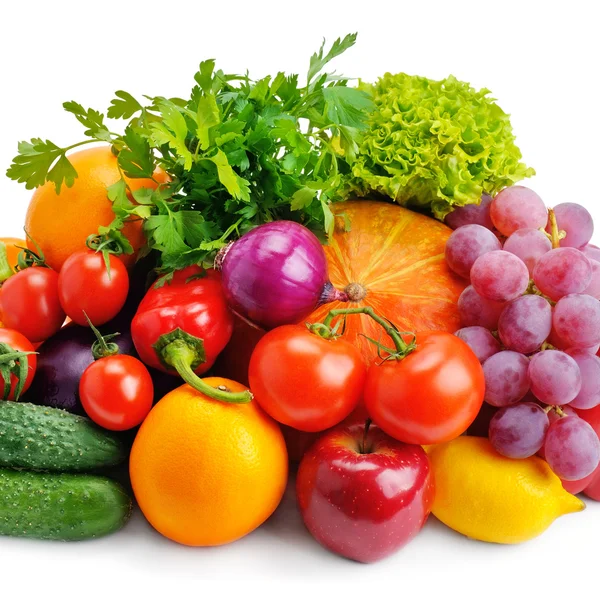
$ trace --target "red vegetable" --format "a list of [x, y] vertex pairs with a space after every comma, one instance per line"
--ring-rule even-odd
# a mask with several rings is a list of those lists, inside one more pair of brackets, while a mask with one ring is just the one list
[[29, 388], [34, 377], [37, 365], [37, 361], [33, 346], [22, 334], [12, 329], [0, 328], [0, 400], [18, 400], [22, 394]]
[[213, 270], [204, 270], [198, 267], [189, 267], [174, 273], [172, 280], [161, 287], [151, 287], [140, 304], [132, 323], [131, 333], [137, 351], [142, 361], [148, 365], [166, 372], [177, 373], [190, 385], [199, 391], [212, 397], [231, 402], [248, 402], [252, 397], [248, 391], [230, 395], [227, 390], [217, 390], [205, 384], [197, 375], [204, 373], [210, 368], [231, 337], [233, 328], [233, 316], [228, 307], [222, 289], [220, 275]]
[[103, 252], [83, 251], [71, 255], [62, 266], [59, 276], [58, 285], [61, 306], [74, 323], [85, 326], [88, 324], [88, 318], [96, 326], [103, 325], [115, 317], [124, 306], [129, 290], [129, 278], [127, 270], [119, 258], [111, 254], [107, 255], [111, 267], [108, 271]]
[[329, 281], [326, 256], [318, 238], [304, 226], [290, 221], [275, 221], [255, 228], [221, 251], [217, 257], [216, 264], [222, 272], [225, 295], [232, 309], [267, 330], [281, 325], [296, 323], [308, 315], [319, 305], [334, 301], [347, 301], [347, 295], [335, 289]]
[[400, 359], [391, 358], [380, 364], [374, 364], [369, 368], [364, 395], [366, 407], [374, 422], [392, 437], [406, 443], [422, 445], [442, 443], [458, 437], [473, 423], [483, 403], [485, 385], [482, 367], [472, 350], [460, 338], [445, 332], [432, 331], [416, 334], [415, 348]]
[[31, 342], [40, 342], [46, 340], [60, 329], [65, 320], [65, 313], [60, 305], [58, 291], [58, 274], [50, 268], [32, 266], [17, 272], [4, 282], [0, 296], [0, 312], [3, 316], [5, 326], [20, 332]]
[[137, 358], [127, 355], [118, 355], [119, 348], [115, 343], [106, 343], [110, 336], [102, 337], [98, 330], [91, 326], [99, 340], [93, 346], [92, 351], [95, 361], [84, 371], [79, 384], [79, 394], [82, 406], [89, 417], [103, 428], [116, 431], [124, 431], [140, 425], [152, 408], [154, 391], [152, 379], [148, 370]]
[[326, 339], [303, 325], [285, 325], [268, 332], [258, 343], [252, 355], [249, 370], [249, 381], [256, 400], [269, 415], [279, 422], [304, 432], [313, 432], [325, 430], [339, 423], [353, 411], [361, 397], [367, 370], [358, 349], [341, 338]]

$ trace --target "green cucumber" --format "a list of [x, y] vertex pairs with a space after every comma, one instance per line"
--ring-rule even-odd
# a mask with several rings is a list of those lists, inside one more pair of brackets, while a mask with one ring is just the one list
[[105, 477], [90, 475], [40, 473], [0, 469], [0, 535], [4, 535], [63, 541], [75, 541], [100, 537], [117, 531], [123, 527], [131, 515], [132, 501], [119, 484]]
[[88, 471], [116, 465], [123, 461], [126, 455], [124, 446], [116, 436], [101, 429], [92, 423], [89, 419], [69, 413], [63, 410], [26, 403], [0, 401], [0, 467], [5, 467], [38, 471], [75, 472]]

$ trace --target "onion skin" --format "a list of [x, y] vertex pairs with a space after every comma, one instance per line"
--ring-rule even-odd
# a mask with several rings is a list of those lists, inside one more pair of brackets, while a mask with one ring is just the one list
[[223, 286], [228, 303], [234, 311], [265, 329], [271, 329], [280, 325], [296, 323], [308, 315], [319, 305], [334, 301], [347, 301], [347, 294], [335, 289], [329, 281], [326, 257], [318, 238], [304, 226], [290, 221], [275, 221], [255, 228], [221, 251], [216, 261], [216, 267], [221, 269]]

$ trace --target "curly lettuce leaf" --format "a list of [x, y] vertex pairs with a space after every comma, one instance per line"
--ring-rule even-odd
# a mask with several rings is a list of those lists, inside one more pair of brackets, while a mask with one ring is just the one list
[[372, 85], [361, 84], [362, 89], [370, 93], [377, 107], [370, 117], [368, 129], [364, 132], [357, 157], [346, 180], [346, 195], [358, 194], [362, 196], [381, 194], [390, 197], [400, 204], [428, 209], [440, 220], [456, 207], [479, 202], [483, 193], [492, 195], [507, 186], [536, 173], [521, 162], [522, 155], [516, 144], [509, 117], [490, 97], [487, 89], [477, 90], [451, 76], [442, 81], [434, 81], [423, 77], [388, 73]]

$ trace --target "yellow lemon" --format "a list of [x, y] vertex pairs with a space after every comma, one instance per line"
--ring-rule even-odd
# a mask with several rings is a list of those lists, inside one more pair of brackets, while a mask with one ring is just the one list
[[585, 505], [581, 500], [565, 491], [560, 480], [542, 459], [535, 457], [519, 460], [506, 458], [495, 451], [488, 440], [484, 438], [462, 436], [450, 442], [429, 448], [428, 454], [432, 464], [436, 486], [436, 496], [432, 511], [437, 518], [451, 528], [471, 538], [488, 542], [514, 544], [529, 540], [543, 533], [559, 516], [584, 510]]

